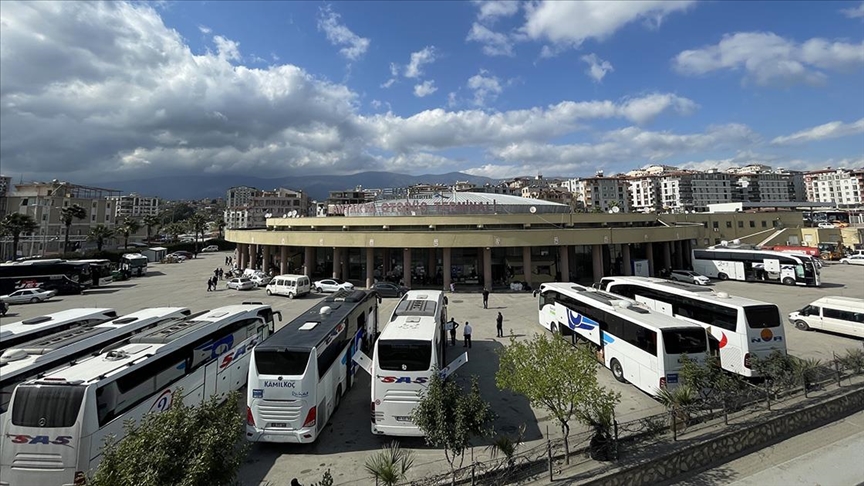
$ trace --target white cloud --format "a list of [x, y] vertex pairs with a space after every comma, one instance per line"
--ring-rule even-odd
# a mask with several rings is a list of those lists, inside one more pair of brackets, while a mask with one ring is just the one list
[[448, 95], [448, 100], [447, 105], [449, 108], [453, 108], [458, 104], [457, 99], [457, 93], [455, 92], [449, 92]]
[[434, 46], [428, 46], [421, 50], [410, 54], [410, 63], [405, 67], [404, 76], [407, 78], [419, 78], [423, 73], [422, 69], [424, 65], [433, 63], [436, 59], [436, 50]]
[[776, 137], [770, 142], [775, 145], [780, 145], [795, 144], [832, 139], [837, 138], [864, 133], [864, 117], [853, 123], [844, 123], [840, 121], [834, 121], [797, 132], [790, 135]]
[[438, 88], [434, 86], [434, 80], [428, 80], [414, 86], [414, 95], [421, 98], [428, 96], [432, 94], [438, 90]]
[[475, 22], [466, 39], [468, 41], [474, 41], [483, 44], [482, 50], [486, 55], [493, 56], [514, 56], [514, 42], [508, 35], [493, 31], [479, 23]]
[[626, 118], [638, 124], [644, 124], [650, 122], [662, 113], [670, 109], [681, 115], [690, 115], [698, 109], [699, 105], [689, 99], [672, 94], [664, 93], [654, 93], [643, 97], [626, 99], [624, 103], [619, 109], [621, 114]]
[[576, 2], [550, 1], [549, 0], [526, 4], [526, 22], [521, 30], [529, 39], [548, 41], [552, 43], [579, 47], [585, 40], [592, 39], [603, 41], [624, 26], [637, 20], [647, 21], [658, 26], [667, 14], [688, 8], [693, 1], [648, 0], [636, 1], [588, 1]]
[[851, 44], [839, 41], [833, 42], [818, 38], [811, 39], [801, 44], [769, 32], [743, 32], [724, 36], [718, 44], [697, 49], [684, 51], [677, 55], [673, 62], [675, 69], [684, 75], [701, 75], [720, 70], [741, 70], [745, 72], [744, 81], [752, 81], [761, 86], [776, 84], [787, 84], [805, 83], [814, 85], [823, 83], [827, 76], [817, 69], [842, 70], [864, 65], [864, 42], [857, 44]]
[[596, 54], [592, 53], [587, 55], [583, 55], [580, 59], [589, 65], [588, 69], [586, 70], [586, 74], [598, 83], [603, 81], [602, 80], [608, 72], [614, 71], [614, 69], [610, 62], [600, 59]]
[[467, 87], [474, 91], [474, 104], [478, 106], [485, 106], [486, 101], [494, 101], [503, 90], [498, 78], [491, 75], [487, 70], [480, 70], [480, 72], [468, 79]]
[[391, 62], [389, 68], [391, 77], [385, 82], [380, 85], [381, 88], [389, 88], [398, 81], [399, 73], [399, 65]]
[[478, 20], [486, 22], [493, 22], [500, 17], [509, 17], [515, 15], [519, 9], [519, 2], [506, 0], [500, 0], [476, 1], [472, 2], [479, 6], [479, 10], [477, 16]]
[[207, 35], [211, 33], [212, 31], [212, 29], [208, 27], [203, 25], [199, 25], [198, 28], [201, 33]]
[[864, 19], [864, 0], [858, 5], [859, 6], [841, 10], [844, 15], [849, 18], [860, 18]]
[[364, 55], [368, 49], [371, 42], [368, 38], [361, 37], [353, 32], [346, 26], [340, 22], [340, 15], [333, 11], [329, 4], [326, 8], [320, 8], [318, 21], [317, 25], [319, 30], [324, 32], [329, 42], [334, 46], [344, 46], [339, 51], [342, 56], [353, 61], [358, 59]]
[[218, 35], [216, 35], [212, 38], [216, 45], [219, 58], [229, 61], [239, 61], [241, 58], [239, 51], [239, 43]]
[[380, 85], [381, 88], [390, 88], [396, 81], [396, 79], [394, 78], [390, 78], [385, 82]]

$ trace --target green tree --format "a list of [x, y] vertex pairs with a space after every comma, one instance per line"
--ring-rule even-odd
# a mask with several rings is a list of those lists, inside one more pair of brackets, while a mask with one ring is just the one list
[[0, 223], [0, 234], [11, 236], [13, 240], [12, 256], [11, 259], [17, 258], [17, 254], [21, 233], [33, 233], [38, 229], [38, 225], [31, 215], [16, 213], [12, 213], [6, 215]]
[[202, 239], [203, 235], [206, 228], [207, 222], [206, 218], [200, 214], [195, 214], [187, 220], [187, 226], [189, 230], [193, 233], [195, 240], [195, 253], [198, 254], [199, 242], [199, 234]]
[[160, 214], [160, 218], [163, 225], [166, 225], [175, 222], [181, 222], [186, 220], [196, 213], [194, 209], [190, 204], [181, 201], [180, 203], [172, 204]]
[[455, 485], [455, 475], [456, 459], [464, 460], [464, 451], [470, 444], [472, 437], [490, 434], [488, 427], [494, 416], [489, 404], [482, 399], [476, 377], [472, 380], [469, 391], [465, 390], [454, 381], [442, 379], [438, 373], [434, 373], [412, 414], [412, 420], [424, 434], [426, 443], [434, 447], [442, 448], [451, 470], [451, 484]]
[[86, 240], [90, 241], [94, 241], [96, 243], [98, 252], [101, 252], [103, 248], [106, 239], [112, 238], [114, 234], [114, 230], [108, 227], [103, 224], [98, 224], [90, 230]]
[[154, 228], [158, 228], [163, 225], [159, 217], [154, 215], [147, 215], [142, 218], [142, 222], [146, 229], [147, 235], [147, 241], [149, 245], [151, 241], [152, 229]]
[[575, 349], [558, 334], [549, 339], [545, 334], [535, 334], [532, 340], [518, 341], [512, 336], [509, 344], [500, 352], [500, 365], [496, 377], [496, 386], [524, 395], [532, 404], [546, 409], [554, 416], [560, 425], [565, 447], [565, 461], [569, 464], [569, 443], [570, 423], [573, 419], [595, 428], [595, 433], [607, 438], [615, 406], [620, 401], [620, 396], [598, 385], [597, 378], [597, 359], [592, 350], [585, 346], [579, 346]]
[[367, 458], [364, 466], [369, 475], [375, 479], [376, 486], [381, 483], [386, 486], [394, 486], [405, 479], [408, 470], [413, 466], [414, 458], [413, 452], [409, 450], [401, 449], [399, 442], [393, 441], [380, 451]]
[[124, 237], [124, 249], [128, 248], [128, 241], [130, 236], [139, 230], [141, 226], [139, 222], [135, 219], [130, 217], [124, 217], [121, 221], [116, 230], [118, 233]]
[[170, 409], [164, 412], [147, 414], [137, 425], [132, 421], [125, 423], [126, 435], [122, 440], [108, 439], [103, 450], [103, 460], [87, 484], [93, 486], [154, 486], [173, 485], [194, 486], [231, 485], [235, 484], [238, 471], [246, 455], [247, 448], [243, 438], [245, 430], [243, 417], [237, 413], [236, 406], [239, 396], [238, 392], [232, 392], [224, 401], [216, 397], [198, 406], [193, 407], [185, 406], [177, 393]]
[[704, 364], [700, 364], [684, 354], [681, 358], [682, 363], [681, 372], [682, 381], [688, 385], [697, 395], [697, 399], [712, 405], [726, 401], [744, 386], [739, 375], [725, 372], [722, 368], [719, 358], [714, 355], [709, 355]]
[[171, 241], [176, 241], [179, 235], [185, 231], [182, 223], [169, 223], [162, 228], [165, 232], [171, 239]]
[[223, 234], [225, 227], [226, 229], [227, 224], [224, 219], [224, 217], [220, 215], [216, 217], [215, 221], [215, 225], [218, 231], [218, 236], [220, 240], [223, 239]]
[[74, 205], [64, 207], [60, 209], [60, 218], [65, 227], [64, 254], [68, 252], [69, 245], [70, 229], [74, 219], [80, 220], [85, 219], [87, 215], [86, 209], [77, 204], [72, 204]]

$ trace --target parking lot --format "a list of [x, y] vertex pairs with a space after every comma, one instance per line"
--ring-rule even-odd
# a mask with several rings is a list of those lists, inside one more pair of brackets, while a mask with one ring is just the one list
[[[155, 306], [185, 306], [197, 311], [252, 300], [269, 304], [283, 313], [282, 326], [314, 304], [321, 296], [314, 294], [301, 299], [267, 296], [262, 288], [243, 292], [226, 289], [223, 280], [215, 292], [207, 292], [206, 280], [224, 261], [226, 253], [209, 253], [179, 264], [151, 264], [148, 275], [87, 292], [81, 296], [61, 296], [44, 303], [13, 306], [2, 322], [10, 322], [73, 307], [114, 307], [120, 314]], [[358, 384], [348, 393], [339, 410], [314, 445], [254, 445], [240, 475], [243, 485], [287, 484], [296, 476], [304, 485], [319, 479], [323, 471], [330, 469], [337, 484], [369, 484], [362, 467], [368, 455], [389, 441], [371, 434], [369, 416], [369, 377], [360, 371]], [[482, 309], [482, 295], [457, 293], [450, 297], [449, 314], [461, 323], [469, 320], [474, 328], [474, 345], [469, 354], [469, 362], [457, 372], [462, 377], [473, 375], [479, 378], [481, 391], [498, 416], [495, 425], [496, 430], [513, 433], [524, 423], [526, 441], [540, 441], [548, 428], [551, 435], [558, 435], [557, 425], [542, 411], [533, 410], [524, 398], [496, 389], [493, 378], [498, 366], [497, 351], [507, 343], [508, 338], [495, 338], [495, 317], [500, 310], [504, 316], [505, 334], [526, 337], [543, 330], [537, 325], [537, 306], [530, 293], [490, 294], [489, 309]], [[714, 284], [717, 290], [778, 304], [785, 315], [824, 295], [842, 295], [864, 298], [864, 268], [844, 265], [827, 265], [822, 271], [824, 286], [818, 289], [726, 281]], [[799, 357], [830, 358], [832, 352], [862, 345], [860, 340], [824, 333], [799, 331], [785, 321], [789, 352]], [[664, 407], [635, 388], [616, 382], [608, 370], [602, 369], [598, 373], [601, 384], [621, 393], [621, 402], [617, 409], [617, 419], [622, 422], [661, 412]], [[417, 450], [412, 478], [442, 472], [448, 468], [442, 451], [426, 448], [421, 439], [401, 440], [403, 446]], [[380, 310], [382, 319], [387, 319], [397, 300], [385, 298]], [[448, 361], [465, 351], [460, 344], [455, 348], [448, 348]], [[482, 454], [480, 447], [474, 453]]]

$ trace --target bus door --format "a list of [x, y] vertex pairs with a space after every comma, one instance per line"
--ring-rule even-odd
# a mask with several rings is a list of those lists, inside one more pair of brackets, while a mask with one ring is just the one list
[[206, 402], [206, 397], [213, 396], [217, 390], [217, 385], [219, 365], [219, 361], [214, 360], [205, 366], [204, 381], [204, 392], [203, 397]]

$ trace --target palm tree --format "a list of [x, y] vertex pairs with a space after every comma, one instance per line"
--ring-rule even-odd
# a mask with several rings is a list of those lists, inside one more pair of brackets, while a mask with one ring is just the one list
[[72, 204], [74, 205], [64, 207], [60, 209], [60, 218], [64, 225], [66, 230], [64, 244], [64, 255], [68, 252], [70, 231], [74, 219], [80, 220], [84, 219], [88, 216], [85, 208], [77, 204]]
[[146, 227], [147, 235], [147, 243], [150, 244], [151, 240], [151, 234], [153, 228], [159, 228], [161, 225], [161, 220], [158, 216], [154, 215], [147, 215], [142, 218], [142, 224]]
[[103, 224], [99, 224], [92, 228], [89, 233], [87, 237], [87, 241], [95, 241], [97, 246], [97, 250], [101, 253], [106, 239], [108, 239], [114, 236], [114, 230], [108, 227]]
[[197, 255], [198, 251], [199, 233], [202, 238], [207, 224], [206, 218], [202, 215], [197, 213], [190, 217], [187, 221], [188, 228], [192, 231], [195, 238], [195, 252]]
[[183, 224], [174, 222], [176, 223], [169, 223], [162, 228], [167, 235], [171, 238], [171, 241], [176, 241], [177, 237], [184, 232]]
[[131, 234], [135, 233], [141, 226], [139, 222], [135, 219], [130, 217], [125, 217], [117, 228], [117, 232], [124, 236], [124, 249], [128, 248], [128, 240]]
[[32, 233], [37, 230], [38, 225], [32, 216], [26, 214], [16, 213], [12, 213], [5, 216], [0, 223], [0, 234], [11, 236], [13, 239], [12, 259], [14, 260], [17, 256], [18, 245], [20, 240], [21, 233]]
[[384, 446], [382, 450], [368, 458], [365, 464], [365, 468], [368, 474], [374, 478], [377, 486], [380, 482], [386, 486], [391, 486], [395, 485], [404, 479], [408, 470], [412, 467], [414, 460], [413, 452], [409, 450], [402, 450], [398, 441], [393, 441], [388, 446]]
[[223, 232], [227, 224], [222, 216], [218, 216], [215, 221], [215, 224], [217, 228], [218, 232], [218, 236], [220, 240], [223, 239]]

